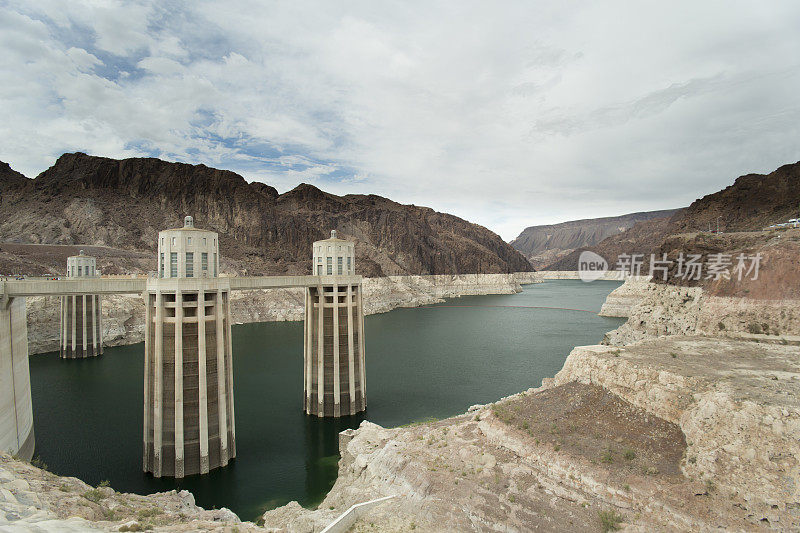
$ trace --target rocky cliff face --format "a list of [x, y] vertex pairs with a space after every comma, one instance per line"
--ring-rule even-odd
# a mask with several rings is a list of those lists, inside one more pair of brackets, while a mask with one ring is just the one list
[[510, 244], [530, 259], [535, 267], [543, 267], [554, 262], [561, 257], [578, 248], [593, 246], [610, 236], [619, 234], [634, 226], [637, 222], [660, 218], [669, 218], [678, 210], [647, 211], [612, 217], [608, 217], [571, 221], [558, 224], [535, 226], [528, 227], [514, 240]]
[[577, 249], [548, 266], [548, 270], [577, 270], [580, 253], [588, 249], [604, 257], [609, 262], [609, 266], [613, 268], [618, 257], [622, 254], [642, 254], [646, 256], [658, 249], [668, 234], [669, 218], [659, 218], [637, 223], [631, 228], [617, 235], [612, 236], [605, 239], [595, 246]]
[[[793, 228], [764, 231], [746, 231], [718, 234], [698, 233], [680, 234], [667, 237], [656, 252], [659, 258], [665, 254], [671, 258], [677, 258], [681, 252], [687, 257], [691, 254], [701, 255], [705, 260], [718, 253], [730, 259], [731, 276], [710, 277], [707, 269], [700, 279], [680, 276], [677, 262], [669, 269], [667, 283], [674, 285], [702, 287], [711, 295], [745, 297], [753, 299], [770, 299], [779, 300], [789, 298], [800, 299], [800, 271], [797, 267], [800, 256], [800, 229]], [[739, 263], [737, 257], [741, 254], [748, 258], [759, 257], [757, 272], [743, 271], [741, 277], [732, 269]], [[753, 263], [753, 259], [747, 259], [744, 266], [749, 269]], [[655, 281], [664, 282], [662, 276], [658, 276]]]
[[[621, 234], [608, 237], [596, 245], [578, 249], [550, 265], [547, 269], [560, 270], [576, 270], [580, 251], [588, 249], [604, 257], [613, 265], [620, 254], [641, 253], [645, 255], [645, 267], [649, 264], [648, 258], [651, 253], [712, 253], [722, 251], [732, 253], [763, 251], [767, 253], [776, 251], [773, 247], [784, 233], [783, 231], [763, 231], [768, 225], [800, 216], [800, 162], [783, 166], [768, 175], [752, 174], [738, 177], [732, 185], [723, 190], [696, 200], [687, 208], [678, 211], [669, 218], [639, 222]], [[788, 256], [797, 261], [797, 251], [777, 250], [774, 269], [782, 272], [789, 285], [797, 286], [796, 278], [792, 278], [792, 272], [796, 272], [782, 256]], [[757, 290], [765, 297], [779, 297], [784, 288]], [[717, 236], [710, 233], [709, 229], [716, 229], [718, 220], [723, 235]], [[734, 294], [737, 288], [726, 287], [727, 294]], [[675, 278], [669, 283], [679, 283]], [[702, 282], [696, 285], [709, 286]], [[795, 238], [789, 233], [789, 240]]]
[[720, 229], [727, 232], [760, 230], [771, 224], [800, 216], [800, 162], [784, 165], [769, 174], [749, 174], [737, 178], [733, 184], [723, 190], [706, 196], [693, 202], [687, 209], [674, 216], [671, 225], [671, 233], [681, 233], [701, 231], [716, 227], [717, 217], [720, 217]]
[[248, 274], [309, 273], [311, 242], [327, 237], [330, 229], [338, 229], [341, 235], [357, 242], [357, 273], [370, 276], [410, 274], [502, 273], [532, 270], [525, 258], [488, 229], [428, 208], [402, 204], [374, 195], [334, 196], [305, 183], [280, 196], [274, 188], [258, 183], [247, 183], [241, 176], [229, 171], [146, 158], [117, 160], [78, 153], [62, 155], [54, 165], [31, 181], [6, 172], [2, 176], [3, 197], [0, 207], [0, 240], [17, 243], [55, 245], [97, 245], [132, 252], [154, 253], [158, 230], [182, 225], [183, 215], [193, 214], [197, 225], [218, 231], [224, 259], [223, 270]]
[[765, 300], [711, 295], [701, 287], [684, 287], [662, 284], [648, 283], [641, 278], [628, 280], [609, 295], [600, 313], [610, 316], [628, 316], [628, 322], [607, 334], [604, 343], [619, 346], [662, 336], [702, 335], [774, 342], [788, 344], [800, 344], [800, 299]]
[[14, 170], [6, 163], [0, 161], [0, 193], [4, 193], [8, 190], [16, 189], [25, 185], [29, 180], [22, 174]]
[[629, 317], [633, 308], [642, 301], [647, 291], [651, 280], [650, 276], [628, 276], [624, 278], [624, 283], [609, 294], [606, 298], [599, 313], [600, 316], [617, 317]]

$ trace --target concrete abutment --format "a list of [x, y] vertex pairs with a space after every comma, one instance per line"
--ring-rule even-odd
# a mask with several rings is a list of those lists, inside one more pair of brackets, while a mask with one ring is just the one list
[[0, 450], [7, 451], [29, 461], [33, 455], [35, 445], [27, 343], [26, 298], [1, 298], [0, 303]]

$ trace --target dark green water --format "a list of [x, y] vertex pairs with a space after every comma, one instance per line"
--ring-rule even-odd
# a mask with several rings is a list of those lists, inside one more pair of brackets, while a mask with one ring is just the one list
[[[237, 325], [233, 329], [237, 459], [227, 467], [179, 481], [153, 478], [141, 472], [143, 373], [143, 344], [110, 348], [98, 359], [61, 361], [55, 353], [32, 356], [30, 365], [37, 451], [53, 472], [80, 478], [93, 485], [107, 479], [117, 491], [144, 493], [188, 488], [202, 507], [228, 507], [245, 519], [253, 519], [265, 510], [296, 500], [307, 507], [319, 503], [333, 484], [337, 474], [338, 432], [358, 425], [364, 416], [329, 420], [302, 415], [302, 322]], [[598, 343], [606, 332], [617, 327], [623, 320], [596, 316], [606, 296], [619, 282], [552, 281], [525, 287], [524, 292], [514, 295], [463, 297], [428, 308], [402, 309], [366, 318], [367, 389], [368, 409], [365, 418], [387, 427], [429, 417], [448, 417], [465, 411], [471, 404], [486, 403], [541, 383], [542, 378], [555, 375], [573, 346]], [[535, 306], [583, 309], [595, 312], [486, 306]]]

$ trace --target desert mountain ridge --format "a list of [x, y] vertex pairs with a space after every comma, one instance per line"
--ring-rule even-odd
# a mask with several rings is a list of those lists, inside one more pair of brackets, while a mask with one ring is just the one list
[[224, 271], [240, 274], [306, 274], [311, 272], [311, 244], [316, 240], [327, 238], [331, 229], [357, 242], [356, 272], [368, 276], [417, 274], [501, 273], [533, 270], [521, 254], [488, 229], [455, 216], [414, 205], [403, 205], [376, 195], [334, 195], [304, 183], [281, 195], [271, 186], [257, 182], [250, 183], [234, 172], [198, 165], [168, 162], [155, 158], [112, 159], [77, 152], [61, 155], [53, 165], [32, 180], [13, 170], [6, 162], [0, 165], [0, 273], [54, 274], [63, 270], [62, 259], [79, 248], [88, 248], [101, 259], [98, 265], [105, 273], [144, 272], [155, 269], [155, 253], [158, 230], [181, 226], [184, 215], [194, 215], [196, 225], [219, 232]]
[[655, 219], [667, 218], [676, 213], [678, 209], [671, 209], [647, 212], [639, 212], [616, 216], [569, 221], [555, 224], [532, 226], [526, 228], [510, 244], [526, 256], [537, 269], [554, 262], [578, 248], [594, 246], [607, 237], [621, 233], [629, 229], [639, 222]]
[[[643, 221], [622, 233], [608, 237], [594, 246], [579, 248], [548, 266], [551, 270], [574, 270], [578, 268], [578, 259], [581, 252], [588, 249], [604, 257], [613, 266], [620, 254], [640, 253], [644, 256], [644, 272], [648, 271], [650, 254], [675, 259], [680, 255], [699, 254], [705, 258], [713, 254], [761, 256], [759, 278], [749, 283], [742, 283], [735, 279], [722, 279], [704, 278], [697, 280], [680, 279], [675, 264], [670, 271], [669, 282], [675, 284], [704, 286], [713, 294], [774, 299], [800, 297], [800, 271], [796, 268], [800, 258], [800, 229], [785, 228], [769, 229], [770, 225], [783, 222], [800, 216], [800, 162], [781, 166], [769, 174], [749, 174], [738, 177], [733, 184], [724, 189], [695, 200], [689, 207], [678, 211], [670, 217]], [[715, 230], [719, 220], [720, 234], [712, 233], [709, 229]]]

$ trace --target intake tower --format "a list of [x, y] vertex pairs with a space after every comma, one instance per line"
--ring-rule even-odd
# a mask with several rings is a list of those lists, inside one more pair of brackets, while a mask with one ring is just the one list
[[144, 296], [146, 308], [144, 404], [144, 442], [143, 469], [157, 477], [166, 476], [181, 478], [187, 475], [208, 473], [212, 469], [226, 465], [236, 454], [230, 307], [230, 283], [228, 278], [219, 278], [218, 234], [214, 232], [195, 228], [192, 217], [186, 216], [183, 228], [160, 231], [158, 239], [158, 276], [148, 280]]
[[[60, 357], [65, 359], [76, 358], [94, 357], [103, 353], [101, 299], [99, 295], [84, 294], [61, 296], [61, 340]], [[79, 255], [67, 257], [67, 279], [95, 278], [99, 275], [96, 269], [96, 258], [85, 254], [81, 249]]]
[[[366, 410], [364, 352], [364, 314], [361, 282], [352, 283], [355, 270], [355, 242], [337, 238], [335, 229], [329, 239], [313, 242], [313, 274], [320, 277], [318, 285], [307, 287], [305, 297], [304, 342], [304, 413], [320, 417], [337, 417], [354, 414]], [[350, 281], [337, 281], [341, 277], [348, 277]]]

